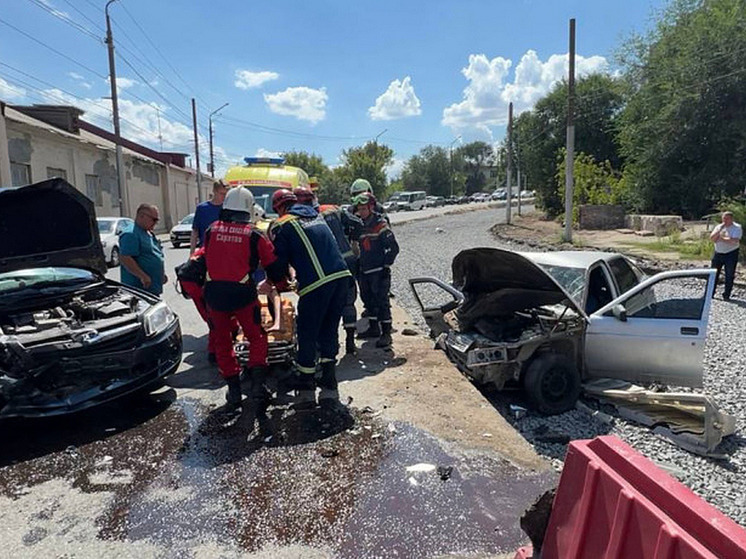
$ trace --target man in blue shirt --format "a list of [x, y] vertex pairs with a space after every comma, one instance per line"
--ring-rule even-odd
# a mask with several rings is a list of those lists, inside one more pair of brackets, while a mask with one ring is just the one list
[[197, 206], [194, 217], [190, 241], [190, 256], [198, 246], [203, 246], [205, 234], [210, 225], [219, 219], [220, 213], [224, 199], [227, 193], [229, 186], [223, 179], [213, 182], [213, 194], [211, 200], [202, 203]]
[[159, 211], [156, 206], [148, 204], [141, 204], [137, 210], [133, 229], [125, 232], [119, 238], [121, 273], [121, 282], [126, 285], [146, 290], [155, 295], [160, 296], [163, 290], [163, 285], [167, 280], [164, 270], [164, 256], [160, 241], [154, 235], [153, 230], [159, 219]]

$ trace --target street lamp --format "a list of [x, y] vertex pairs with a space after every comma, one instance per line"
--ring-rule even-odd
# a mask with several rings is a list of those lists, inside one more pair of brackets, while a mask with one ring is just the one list
[[209, 137], [210, 159], [210, 173], [214, 179], [215, 173], [214, 161], [213, 142], [213, 132], [212, 117], [224, 108], [230, 104], [225, 102], [222, 106], [210, 113], [208, 118], [209, 122]]
[[451, 198], [454, 194], [453, 173], [453, 163], [452, 150], [453, 146], [456, 142], [461, 140], [461, 134], [452, 141], [449, 147], [450, 171], [450, 176]]

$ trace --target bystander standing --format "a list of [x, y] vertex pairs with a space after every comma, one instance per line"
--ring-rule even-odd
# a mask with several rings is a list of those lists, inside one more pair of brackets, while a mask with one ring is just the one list
[[723, 294], [723, 299], [727, 301], [731, 295], [739, 253], [740, 241], [742, 237], [742, 228], [740, 224], [734, 222], [733, 212], [727, 211], [722, 214], [722, 221], [719, 225], [715, 227], [711, 235], [711, 240], [716, 244], [711, 266], [717, 270], [715, 284], [716, 287], [720, 276], [721, 269], [725, 268], [725, 284]]
[[119, 238], [121, 274], [121, 282], [126, 285], [146, 290], [155, 295], [160, 296], [163, 290], [163, 285], [168, 281], [164, 271], [164, 257], [161, 243], [152, 231], [159, 220], [159, 211], [156, 205], [142, 204], [137, 209], [133, 229], [125, 232]]

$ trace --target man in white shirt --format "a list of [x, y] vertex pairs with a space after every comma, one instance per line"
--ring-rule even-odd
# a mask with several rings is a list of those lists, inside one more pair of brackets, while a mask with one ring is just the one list
[[716, 287], [723, 267], [725, 268], [725, 285], [723, 293], [723, 299], [727, 301], [730, 297], [733, 285], [736, 267], [738, 262], [739, 250], [740, 241], [742, 237], [742, 228], [740, 224], [734, 222], [732, 212], [727, 211], [722, 214], [722, 223], [715, 227], [710, 237], [715, 245], [715, 250], [711, 266], [717, 270], [715, 283]]

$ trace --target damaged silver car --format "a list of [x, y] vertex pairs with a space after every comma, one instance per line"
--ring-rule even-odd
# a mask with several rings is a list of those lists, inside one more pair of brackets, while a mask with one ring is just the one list
[[72, 412], [156, 385], [178, 368], [183, 353], [179, 320], [167, 305], [152, 295], [104, 278], [107, 268], [101, 245], [92, 202], [62, 179], [53, 179], [25, 187], [0, 190], [0, 311], [0, 417], [27, 417], [53, 415]]
[[593, 378], [611, 378], [640, 383], [660, 383], [689, 387], [702, 387], [702, 358], [714, 283], [714, 271], [707, 269], [666, 272], [648, 278], [622, 255], [602, 252], [520, 253], [492, 248], [478, 248], [461, 251], [452, 262], [453, 286], [429, 277], [408, 280], [436, 343], [467, 376], [479, 383], [489, 383], [500, 389], [512, 387], [523, 389], [535, 408], [545, 414], [561, 413], [574, 407], [583, 383]]

